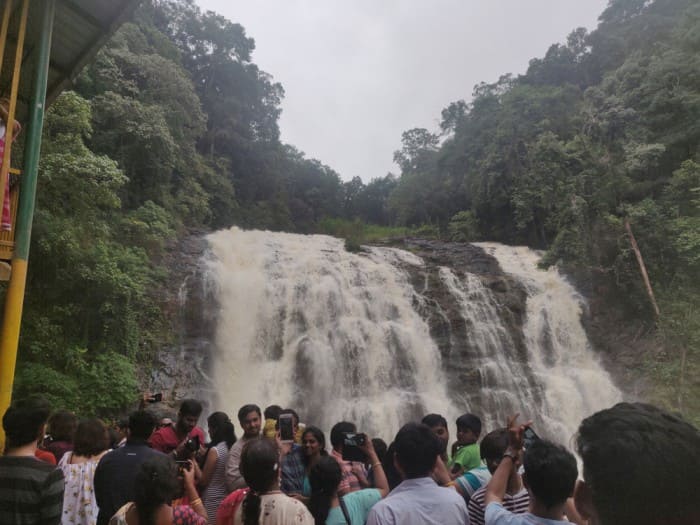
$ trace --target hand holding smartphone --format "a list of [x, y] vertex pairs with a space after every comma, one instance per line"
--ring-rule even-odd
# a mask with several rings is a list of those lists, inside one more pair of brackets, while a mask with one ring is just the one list
[[278, 423], [280, 435], [280, 440], [283, 442], [294, 442], [294, 437], [293, 418], [292, 414], [281, 414], [278, 419]]

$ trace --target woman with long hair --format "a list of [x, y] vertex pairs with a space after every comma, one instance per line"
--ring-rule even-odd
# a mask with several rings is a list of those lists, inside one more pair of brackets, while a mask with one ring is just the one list
[[286, 495], [279, 490], [280, 466], [280, 457], [277, 444], [266, 438], [257, 438], [248, 442], [243, 449], [240, 462], [240, 470], [249, 488], [237, 490], [224, 500], [217, 514], [217, 525], [313, 525], [313, 518], [306, 507], [299, 501]]
[[323, 432], [318, 427], [312, 426], [308, 426], [304, 431], [302, 435], [302, 440], [303, 460], [305, 468], [305, 475], [303, 481], [303, 487], [301, 497], [295, 496], [305, 503], [307, 503], [312, 491], [309, 479], [310, 471], [318, 462], [322, 457], [327, 456], [325, 436]]
[[73, 437], [73, 450], [65, 452], [58, 463], [58, 467], [63, 471], [65, 482], [65, 491], [63, 500], [62, 525], [95, 525], [97, 518], [98, 510], [94, 490], [94, 475], [97, 465], [102, 457], [109, 449], [109, 438], [107, 428], [99, 419], [85, 419], [78, 424]]
[[375, 451], [371, 440], [365, 437], [365, 444], [360, 447], [365, 453], [374, 471], [375, 488], [364, 489], [346, 494], [342, 498], [338, 496], [338, 489], [342, 479], [342, 468], [335, 458], [328, 456], [319, 458], [315, 465], [311, 469], [309, 479], [312, 491], [308, 506], [315, 520], [315, 525], [363, 525], [367, 519], [370, 508], [388, 494], [389, 486], [380, 461]]
[[207, 419], [209, 435], [211, 442], [205, 457], [202, 473], [199, 483], [200, 488], [204, 490], [202, 497], [207, 513], [208, 521], [213, 524], [216, 518], [216, 512], [219, 506], [228, 493], [225, 483], [225, 470], [230, 448], [236, 441], [234, 426], [227, 414], [223, 412], [214, 412]]
[[[182, 463], [182, 468], [178, 470], [178, 465], [170, 456], [158, 455], [147, 460], [142, 464], [134, 481], [134, 501], [126, 504], [111, 518], [108, 525], [207, 525], [206, 511], [195, 487], [193, 462]], [[183, 484], [185, 494], [189, 501], [189, 505], [180, 505], [172, 506], [172, 501], [182, 493]]]

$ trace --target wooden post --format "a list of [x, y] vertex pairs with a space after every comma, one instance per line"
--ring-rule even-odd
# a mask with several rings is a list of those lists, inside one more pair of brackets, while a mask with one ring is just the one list
[[629, 237], [630, 243], [635, 253], [638, 264], [645, 284], [646, 290], [655, 313], [656, 320], [658, 320], [660, 313], [647, 272], [643, 259], [635, 238], [633, 234], [629, 220], [625, 218], [625, 227]]

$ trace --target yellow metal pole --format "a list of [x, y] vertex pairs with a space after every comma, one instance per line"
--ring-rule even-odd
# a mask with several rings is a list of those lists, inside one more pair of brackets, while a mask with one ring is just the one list
[[[12, 275], [7, 291], [0, 343], [0, 414], [4, 414], [11, 401], [24, 297], [36, 188], [46, 94], [55, 5], [55, 0], [43, 0], [43, 5], [38, 44], [36, 48], [37, 55], [35, 75], [33, 83], [24, 153], [24, 175], [21, 190], [16, 229], [15, 248], [12, 264]], [[0, 425], [0, 450], [4, 449], [4, 434]]]
[[6, 189], [10, 166], [11, 150], [14, 128], [16, 108], [16, 102], [19, 86], [21, 67], [28, 14], [29, 0], [23, 0], [21, 16], [16, 48], [12, 80], [7, 122], [5, 124], [6, 129], [4, 151], [0, 173], [0, 195], [4, 196]]
[[2, 68], [2, 64], [4, 60], [4, 54], [8, 30], [9, 24], [9, 20], [12, 8], [13, 0], [6, 0], [3, 13], [2, 23], [0, 27], [0, 72]]

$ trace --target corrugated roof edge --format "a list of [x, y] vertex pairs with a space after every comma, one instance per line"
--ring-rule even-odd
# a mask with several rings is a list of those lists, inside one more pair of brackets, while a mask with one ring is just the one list
[[70, 67], [67, 75], [54, 85], [48, 87], [46, 97], [46, 103], [48, 107], [58, 96], [62, 91], [71, 87], [74, 80], [80, 72], [90, 61], [95, 56], [99, 50], [111, 37], [123, 23], [130, 19], [133, 13], [142, 0], [129, 0], [124, 7], [119, 13], [108, 25], [108, 31], [101, 35], [93, 41]]

